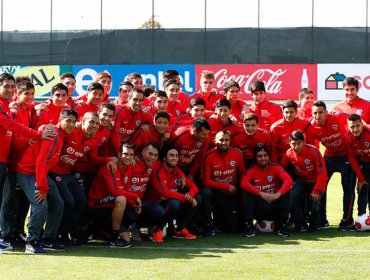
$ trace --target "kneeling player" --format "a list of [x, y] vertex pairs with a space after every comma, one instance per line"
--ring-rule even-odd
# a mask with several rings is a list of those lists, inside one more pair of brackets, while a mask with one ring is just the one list
[[253, 224], [253, 219], [262, 220], [270, 220], [274, 221], [278, 228], [277, 233], [281, 236], [286, 237], [290, 236], [287, 226], [291, 205], [291, 194], [290, 190], [293, 184], [293, 181], [286, 171], [280, 166], [270, 162], [270, 157], [268, 149], [263, 146], [258, 146], [254, 151], [254, 158], [256, 163], [252, 168], [248, 170], [246, 176], [243, 177], [241, 186], [244, 191], [243, 196], [244, 201], [243, 206], [246, 219], [246, 225], [242, 236], [247, 237], [255, 236], [255, 228]]

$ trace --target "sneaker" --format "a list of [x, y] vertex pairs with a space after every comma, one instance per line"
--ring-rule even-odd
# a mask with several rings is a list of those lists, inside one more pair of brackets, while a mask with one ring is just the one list
[[125, 241], [120, 238], [115, 239], [114, 241], [110, 241], [109, 243], [109, 247], [114, 248], [129, 248], [133, 246], [131, 242], [129, 242]]
[[357, 232], [358, 231], [357, 227], [353, 224], [347, 227], [347, 229], [348, 231], [353, 232]]
[[308, 225], [296, 225], [295, 228], [295, 232], [304, 232], [308, 231], [309, 228]]
[[162, 230], [159, 228], [157, 229], [151, 234], [150, 238], [153, 242], [158, 243], [163, 243]]
[[0, 250], [4, 251], [9, 250], [13, 250], [13, 246], [12, 246], [11, 242], [7, 242], [6, 240], [2, 240], [4, 241], [0, 242]]
[[329, 225], [330, 227], [328, 220], [325, 220], [325, 222], [321, 223], [318, 228], [319, 229], [329, 229]]
[[42, 245], [43, 249], [49, 251], [47, 250], [54, 251], [64, 251], [66, 248], [67, 247], [63, 244], [58, 242], [58, 241], [53, 240], [47, 241], [48, 240], [44, 241], [43, 240]]
[[208, 226], [204, 226], [200, 232], [201, 235], [204, 236], [213, 236], [215, 235], [215, 231], [213, 225], [206, 225]]
[[131, 236], [133, 240], [138, 241], [142, 241], [142, 240], [141, 236], [140, 231], [136, 226], [137, 225], [133, 224], [129, 227], [129, 231], [131, 232]]
[[286, 223], [284, 226], [284, 224], [280, 226], [277, 231], [277, 234], [282, 237], [290, 237], [291, 235], [291, 234], [288, 229]]
[[190, 233], [188, 231], [186, 228], [182, 228], [184, 229], [177, 231], [179, 230], [174, 229], [174, 232], [173, 237], [176, 238], [181, 238], [191, 240], [193, 240], [197, 238], [197, 236]]
[[46, 252], [40, 245], [40, 243], [36, 241], [32, 241], [34, 242], [28, 242], [26, 245], [25, 249], [25, 253], [32, 254], [42, 254]]
[[243, 237], [254, 237], [256, 234], [256, 229], [254, 225], [252, 224], [246, 224], [245, 228], [242, 234], [240, 235]]
[[[354, 225], [353, 223], [353, 219], [348, 220], [342, 219], [338, 227], [338, 230], [341, 231], [349, 231], [350, 227], [351, 228], [353, 229]], [[351, 231], [353, 231], [352, 229]]]

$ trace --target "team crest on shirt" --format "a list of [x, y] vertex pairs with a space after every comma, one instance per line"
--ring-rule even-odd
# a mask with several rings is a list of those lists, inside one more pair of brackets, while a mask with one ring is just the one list
[[369, 142], [364, 142], [364, 145], [368, 148], [370, 146]]
[[180, 115], [180, 111], [178, 110], [176, 110], [175, 113], [178, 117]]
[[267, 176], [268, 183], [269, 181], [271, 183], [273, 180], [273, 176]]
[[78, 173], [74, 173], [76, 174], [74, 175], [76, 179], [79, 179], [81, 175], [81, 174], [77, 172]]
[[261, 143], [257, 143], [258, 148], [259, 147], [262, 147], [264, 145]]
[[57, 182], [61, 182], [62, 180], [63, 179], [59, 176], [56, 176], [55, 178]]
[[85, 146], [83, 152], [84, 150], [84, 153], [88, 152], [90, 148], [87, 146]]
[[305, 159], [304, 162], [307, 166], [308, 165], [310, 164], [310, 160], [309, 159]]
[[106, 139], [106, 137], [102, 137], [102, 143], [104, 143]]
[[124, 182], [127, 183], [129, 178], [128, 177], [127, 175], [124, 179]]
[[138, 120], [136, 122], [136, 126], [140, 126], [141, 122], [142, 121]]
[[234, 167], [235, 165], [235, 161], [231, 160], [233, 161], [230, 161], [230, 165]]
[[147, 168], [147, 173], [150, 174], [152, 173], [152, 169], [150, 167], [148, 170]]
[[199, 148], [202, 147], [203, 143], [199, 141], [196, 146]]
[[356, 114], [361, 115], [363, 112], [363, 110], [361, 109], [357, 109], [356, 112]]
[[335, 130], [338, 130], [338, 126], [339, 125], [335, 124], [331, 127]]

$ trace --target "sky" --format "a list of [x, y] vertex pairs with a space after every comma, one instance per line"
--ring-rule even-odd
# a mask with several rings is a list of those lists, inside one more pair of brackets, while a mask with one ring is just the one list
[[[223, 28], [258, 27], [266, 28], [275, 27], [306, 27], [312, 25], [312, 3], [314, 8], [313, 25], [319, 27], [325, 26], [330, 27], [366, 27], [366, 18], [369, 13], [366, 9], [368, 0], [234, 0], [154, 0], [154, 11], [155, 19], [160, 22], [163, 28]], [[2, 4], [2, 30], [7, 31], [51, 30], [73, 30], [100, 29], [101, 25], [105, 29], [136, 29], [152, 16], [152, 0], [18, 0], [0, 0]], [[258, 19], [258, 3], [260, 8], [260, 16]]]

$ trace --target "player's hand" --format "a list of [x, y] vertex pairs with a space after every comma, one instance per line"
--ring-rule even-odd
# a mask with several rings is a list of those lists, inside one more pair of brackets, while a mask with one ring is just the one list
[[193, 201], [193, 198], [190, 194], [186, 193], [184, 196], [185, 200], [190, 203], [194, 202]]
[[109, 170], [113, 173], [115, 173], [117, 169], [117, 164], [114, 162], [111, 161], [107, 163], [107, 166]]
[[32, 139], [31, 137], [28, 141], [28, 143], [30, 146], [36, 143], [36, 140]]
[[229, 194], [233, 194], [236, 193], [237, 190], [235, 186], [230, 184], [229, 187], [228, 192], [229, 190]]
[[194, 198], [193, 197], [192, 203], [192, 207], [196, 207], [197, 205], [197, 200]]
[[278, 193], [271, 194], [271, 196], [273, 200], [274, 201], [280, 198], [281, 197], [281, 193], [280, 192], [276, 192]]
[[134, 205], [135, 213], [137, 214], [141, 214], [141, 210], [142, 204], [140, 198], [137, 198], [136, 202], [135, 200], [135, 207]]
[[162, 140], [164, 141], [168, 141], [170, 138], [171, 134], [167, 132], [162, 135]]
[[319, 202], [320, 200], [320, 195], [319, 194], [315, 194], [311, 193], [310, 195], [310, 199], [315, 203]]
[[229, 116], [229, 117], [231, 121], [234, 126], [239, 126], [239, 123], [236, 117], [232, 116]]
[[46, 194], [42, 194], [38, 191], [40, 190], [35, 190], [34, 196], [35, 200], [35, 201], [38, 205], [40, 203], [45, 204], [45, 203], [47, 200], [47, 196]]
[[47, 125], [46, 125], [42, 131], [41, 138], [42, 139], [51, 140], [55, 137], [57, 133], [55, 128], [56, 127], [50, 124], [49, 124]]
[[150, 125], [146, 124], [142, 124], [144, 125], [141, 125], [141, 128], [145, 131], [149, 132], [150, 130]]
[[358, 182], [356, 186], [356, 188], [359, 194], [360, 190], [361, 192], [362, 187], [367, 185], [367, 182], [365, 181], [361, 182]]
[[261, 198], [265, 200], [269, 203], [270, 203], [274, 200], [273, 199], [270, 194], [266, 193], [261, 191], [259, 194]]

